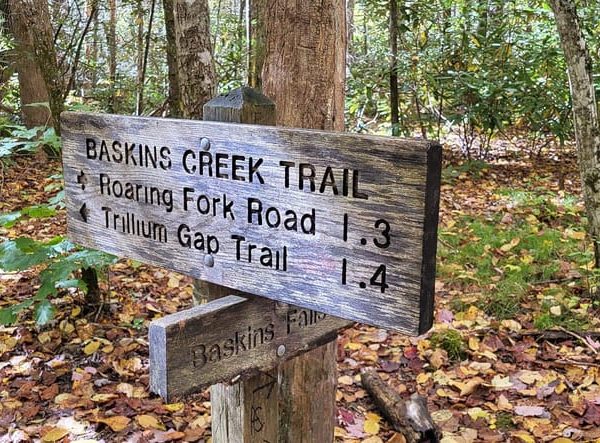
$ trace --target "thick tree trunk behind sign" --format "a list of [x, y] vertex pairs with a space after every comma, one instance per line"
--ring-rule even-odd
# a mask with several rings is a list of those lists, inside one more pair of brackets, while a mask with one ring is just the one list
[[346, 40], [345, 0], [307, 0], [303, 1], [281, 0], [261, 1], [256, 5], [265, 30], [265, 55], [262, 79], [263, 93], [275, 101], [277, 109], [277, 125], [285, 126], [331, 130], [344, 130], [344, 99]]
[[[264, 94], [275, 102], [277, 110], [277, 125], [317, 129], [344, 130], [344, 91], [346, 44], [345, 0], [305, 0], [301, 2], [289, 0], [259, 0], [254, 3], [252, 15], [261, 28], [255, 35], [264, 37], [264, 42], [258, 42], [262, 52], [256, 61], [263, 61], [262, 82]], [[332, 442], [335, 423], [336, 359], [336, 342], [334, 341], [285, 363], [276, 370], [279, 389], [278, 418], [273, 420], [276, 427], [277, 442]], [[234, 429], [237, 415], [217, 422], [224, 428]], [[220, 394], [229, 401], [235, 402], [235, 395], [229, 390]], [[246, 385], [258, 384], [257, 380], [251, 380]]]
[[575, 134], [577, 144], [580, 173], [582, 181], [586, 210], [589, 222], [589, 231], [594, 241], [594, 247], [596, 262], [596, 267], [600, 267], [600, 126], [594, 88], [592, 69], [592, 62], [579, 21], [574, 0], [550, 0], [550, 4], [554, 12], [557, 26], [568, 69], [572, 100]]
[[32, 39], [32, 45], [37, 63], [40, 68], [48, 93], [49, 102], [53, 117], [53, 123], [57, 134], [60, 134], [60, 114], [64, 107], [64, 100], [63, 96], [64, 90], [63, 79], [58, 67], [54, 41], [54, 36], [48, 6], [47, 0], [15, 0], [10, 2], [13, 7], [17, 7], [22, 14], [25, 26], [35, 31], [31, 33]]
[[179, 89], [183, 111], [183, 118], [201, 119], [203, 114], [203, 105], [216, 94], [216, 78], [210, 33], [209, 9], [207, 0], [173, 0], [176, 47], [178, 66]]
[[[49, 107], [49, 94], [42, 73], [35, 56], [33, 36], [29, 27], [24, 3], [20, 0], [8, 0], [8, 23], [16, 44], [16, 52], [14, 60], [19, 82], [22, 115], [24, 124], [28, 127], [43, 126], [52, 123]], [[36, 105], [44, 102], [47, 105]]]

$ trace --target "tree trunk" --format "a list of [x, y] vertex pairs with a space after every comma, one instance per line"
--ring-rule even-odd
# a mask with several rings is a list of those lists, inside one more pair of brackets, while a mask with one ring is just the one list
[[142, 67], [141, 71], [140, 82], [136, 106], [136, 115], [143, 115], [144, 101], [144, 96], [146, 75], [151, 41], [153, 23], [156, 4], [156, 0], [151, 0], [150, 13], [147, 31], [145, 36], [145, 40], [143, 52]]
[[140, 102], [143, 92], [143, 71], [144, 49], [144, 15], [143, 0], [137, 0], [135, 12], [135, 18], [134, 22], [137, 24], [136, 45], [137, 57], [136, 55], [137, 63], [136, 88], [136, 107], [135, 111], [136, 115], [141, 115], [141, 107], [142, 103]]
[[263, 92], [277, 104], [277, 125], [330, 130], [344, 130], [344, 94], [346, 43], [345, 0], [307, 0], [300, 2], [288, 0], [274, 0], [263, 3], [259, 15], [264, 18], [266, 32], [265, 57], [263, 72]]
[[346, 16], [347, 38], [347, 45], [348, 63], [351, 64], [351, 59], [354, 55], [353, 46], [354, 24], [354, 18], [355, 0], [346, 0]]
[[248, 39], [250, 43], [248, 45], [248, 85], [262, 91], [262, 69], [264, 65], [265, 49], [265, 24], [259, 12], [264, 9], [266, 0], [251, 0], [249, 3], [248, 32]]
[[[14, 60], [19, 82], [22, 118], [24, 123], [27, 127], [44, 126], [52, 123], [52, 117], [49, 106], [49, 95], [42, 72], [35, 56], [34, 41], [27, 15], [28, 11], [25, 3], [21, 0], [7, 0], [8, 12], [7, 16], [9, 27], [15, 42], [15, 55]], [[39, 103], [46, 103], [46, 106], [37, 104]]]
[[[85, 96], [90, 91], [94, 90], [97, 84], [97, 71], [98, 49], [98, 0], [88, 0], [87, 6], [88, 16], [92, 16], [91, 33], [91, 41], [88, 42], [86, 46], [86, 60], [89, 67], [86, 77], [86, 83], [84, 86]], [[95, 13], [92, 15], [95, 10]]]
[[203, 105], [216, 94], [216, 78], [210, 33], [210, 25], [208, 0], [173, 0], [179, 85], [184, 118], [202, 119], [203, 113]]
[[398, 0], [389, 0], [389, 9], [390, 13], [389, 30], [390, 58], [390, 73], [389, 77], [390, 85], [390, 102], [391, 116], [392, 136], [399, 136], [399, 103], [398, 80]]
[[57, 134], [60, 135], [60, 115], [64, 108], [63, 92], [64, 88], [63, 79], [59, 71], [54, 42], [54, 36], [48, 6], [47, 0], [22, 0], [13, 2], [15, 4], [20, 3], [19, 7], [23, 13], [23, 18], [26, 26], [36, 32], [32, 32], [33, 46], [36, 61], [40, 68], [48, 93], [49, 103], [53, 118], [53, 125]]
[[116, 11], [117, 7], [116, 0], [108, 0], [109, 8], [109, 18], [107, 40], [109, 56], [109, 71], [110, 93], [109, 111], [113, 113], [117, 111], [117, 101], [116, 86], [117, 78], [116, 39], [116, 21], [117, 23]]
[[579, 166], [588, 221], [588, 230], [594, 242], [594, 247], [596, 267], [600, 268], [600, 127], [593, 80], [592, 62], [580, 24], [574, 0], [550, 0], [550, 4], [553, 9], [559, 34], [567, 65], [572, 101], [575, 135], [578, 153]]
[[171, 117], [181, 117], [183, 113], [182, 109], [177, 64], [177, 56], [175, 22], [173, 4], [173, 0], [163, 0], [163, 6], [167, 44], [167, 57], [168, 73], [169, 91], [168, 104]]
[[[344, 101], [346, 41], [345, 0], [305, 0], [301, 2], [290, 0], [261, 0], [256, 5], [254, 18], [264, 26], [264, 65], [262, 69], [262, 82], [264, 94], [276, 103], [278, 125], [285, 126], [342, 131], [344, 127]], [[301, 441], [333, 441], [336, 382], [336, 345], [334, 341], [288, 362], [278, 369], [278, 374], [288, 387], [285, 396], [287, 403], [282, 405], [279, 420], [280, 435], [278, 441], [284, 442]], [[318, 402], [313, 396], [318, 391]]]

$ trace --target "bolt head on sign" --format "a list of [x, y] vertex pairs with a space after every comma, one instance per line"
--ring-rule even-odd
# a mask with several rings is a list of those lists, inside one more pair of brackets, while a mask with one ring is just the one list
[[441, 161], [441, 146], [427, 141], [247, 125], [64, 112], [63, 117], [63, 154], [69, 237], [80, 244], [169, 269], [230, 288], [311, 309], [331, 315], [412, 334], [424, 333], [432, 324]]

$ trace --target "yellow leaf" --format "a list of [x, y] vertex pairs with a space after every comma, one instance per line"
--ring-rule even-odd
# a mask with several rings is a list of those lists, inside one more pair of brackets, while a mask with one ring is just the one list
[[96, 420], [107, 425], [115, 432], [119, 432], [126, 428], [130, 422], [130, 418], [123, 416], [111, 416], [113, 417], [108, 417]]
[[381, 418], [378, 414], [370, 412], [366, 414], [366, 420], [371, 420], [376, 422], [377, 423], [381, 422]]
[[581, 240], [585, 239], [586, 235], [587, 234], [583, 231], [579, 231], [567, 230], [567, 235], [572, 239], [577, 240]]
[[175, 288], [179, 287], [179, 283], [180, 279], [172, 275], [171, 276], [167, 282], [167, 286], [170, 288]]
[[367, 419], [364, 424], [364, 432], [371, 435], [375, 435], [378, 434], [380, 427], [378, 422], [373, 420]]
[[347, 385], [348, 386], [353, 384], [353, 380], [352, 377], [346, 375], [338, 378], [338, 383], [343, 385]]
[[45, 443], [51, 443], [56, 442], [60, 440], [69, 434], [69, 431], [63, 428], [58, 427], [54, 427], [47, 432], [42, 436], [42, 441]]
[[81, 307], [77, 306], [75, 306], [72, 310], [70, 315], [71, 317], [72, 318], [77, 317], [81, 312]]
[[521, 440], [525, 443], [535, 443], [535, 441], [533, 437], [528, 432], [524, 431], [520, 431], [513, 433], [513, 435]]
[[164, 430], [166, 429], [164, 425], [158, 421], [158, 419], [153, 416], [147, 414], [143, 414], [136, 417], [137, 422], [142, 428], [147, 429], [153, 429]]
[[557, 305], [555, 306], [550, 307], [550, 313], [555, 316], [559, 316], [562, 315], [561, 305]]
[[430, 373], [429, 373], [422, 372], [417, 375], [416, 380], [418, 384], [425, 384], [431, 378]]
[[167, 410], [170, 412], [176, 412], [182, 410], [184, 407], [184, 403], [174, 403], [170, 404], [167, 404], [164, 406], [166, 410]]
[[475, 337], [469, 337], [468, 344], [469, 348], [473, 351], [478, 351], [479, 349], [479, 339]]
[[105, 403], [109, 401], [118, 397], [116, 394], [93, 394], [91, 398], [92, 401], [98, 403]]
[[520, 332], [522, 328], [522, 325], [518, 322], [514, 320], [510, 319], [506, 319], [508, 320], [502, 320], [501, 325], [506, 328], [514, 332]]
[[553, 442], [551, 443], [573, 443], [574, 441], [568, 438], [562, 437], [561, 437], [551, 441]]
[[94, 353], [98, 350], [100, 346], [100, 342], [94, 341], [92, 341], [86, 345], [83, 350], [86, 355], [90, 355]]
[[520, 239], [518, 238], [513, 238], [510, 242], [500, 247], [500, 250], [503, 252], [508, 252], [520, 243]]
[[470, 416], [472, 420], [476, 420], [480, 418], [482, 418], [487, 421], [489, 421], [490, 417], [490, 416], [489, 412], [485, 411], [479, 407], [475, 407], [467, 410], [468, 415]]
[[362, 344], [354, 342], [350, 342], [345, 345], [345, 346], [347, 349], [352, 350], [354, 351], [359, 350], [362, 348]]

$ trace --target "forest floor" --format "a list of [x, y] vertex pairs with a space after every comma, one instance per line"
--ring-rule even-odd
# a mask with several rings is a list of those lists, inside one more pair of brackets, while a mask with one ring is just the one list
[[[418, 339], [363, 325], [346, 330], [339, 338], [336, 442], [400, 442], [404, 440], [390, 428], [360, 384], [360, 370], [373, 368], [398, 392], [408, 396], [415, 391], [426, 397], [434, 420], [443, 432], [443, 442], [506, 441], [600, 441], [600, 308], [591, 297], [599, 276], [592, 269], [592, 252], [583, 229], [583, 210], [574, 155], [564, 155], [560, 161], [544, 159], [462, 163], [448, 157], [444, 165], [439, 236], [435, 328]], [[149, 392], [147, 327], [153, 319], [191, 307], [191, 279], [168, 271], [121, 259], [101, 284], [106, 303], [101, 310], [90, 310], [77, 290], [65, 290], [52, 300], [58, 309], [54, 321], [38, 329], [29, 311], [25, 311], [14, 326], [0, 328], [0, 442], [119, 442], [210, 441], [211, 411], [207, 392], [169, 405]], [[60, 163], [28, 156], [4, 167], [0, 193], [0, 214], [45, 202], [60, 190]], [[10, 228], [0, 228], [0, 240], [28, 236], [42, 241], [65, 233], [65, 215], [63, 210], [53, 217], [22, 219]], [[29, 299], [39, 286], [38, 269], [22, 272], [0, 272], [0, 308]]]

